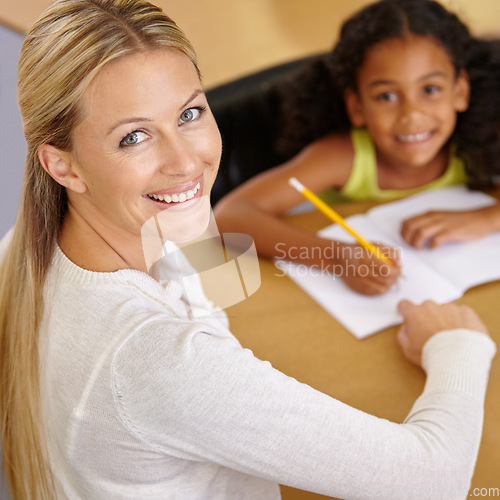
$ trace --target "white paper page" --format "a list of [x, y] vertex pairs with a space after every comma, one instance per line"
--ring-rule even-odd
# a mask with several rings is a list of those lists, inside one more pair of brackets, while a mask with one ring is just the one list
[[[463, 293], [473, 286], [495, 280], [500, 279], [500, 233], [495, 233], [479, 240], [446, 244], [435, 249], [423, 249], [417, 251], [419, 257], [428, 265], [432, 267]], [[413, 216], [433, 210], [471, 210], [491, 205], [497, 203], [495, 199], [481, 192], [468, 190], [464, 185], [437, 190], [424, 192], [405, 199], [372, 208], [367, 215], [383, 231], [393, 235], [396, 246], [403, 248], [404, 253], [410, 248], [403, 240], [400, 235], [400, 229], [403, 221]]]
[[[361, 339], [383, 329], [401, 322], [401, 318], [397, 312], [397, 305], [404, 297], [418, 304], [429, 298], [439, 303], [449, 302], [461, 296], [460, 292], [418, 259], [414, 251], [410, 250], [402, 255], [403, 272], [404, 276], [387, 294], [375, 296], [364, 296], [349, 289], [339, 277], [323, 273], [319, 270], [286, 262], [278, 262], [276, 265], [285, 272], [301, 287], [355, 336]], [[390, 239], [380, 233], [364, 215], [357, 215], [347, 218], [350, 225], [367, 239], [394, 245]], [[354, 242], [353, 237], [338, 225], [332, 225], [319, 232], [323, 237], [348, 242]]]
[[453, 285], [464, 293], [470, 288], [477, 285], [500, 279], [500, 233], [495, 233], [479, 240], [469, 242], [445, 244], [437, 249], [424, 249], [419, 252], [419, 258], [435, 269]]

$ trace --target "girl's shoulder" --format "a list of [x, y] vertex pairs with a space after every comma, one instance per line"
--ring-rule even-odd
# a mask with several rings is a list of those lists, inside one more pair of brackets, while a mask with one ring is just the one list
[[329, 151], [330, 154], [333, 154], [339, 157], [346, 157], [352, 159], [354, 152], [351, 132], [345, 132], [341, 133], [337, 132], [331, 132], [316, 141], [313, 145], [315, 144], [319, 147], [322, 147]]
[[319, 139], [303, 150], [302, 154], [304, 158], [305, 163], [313, 164], [316, 175], [324, 179], [329, 188], [335, 188], [342, 187], [348, 180], [351, 172], [354, 159], [354, 149], [350, 133], [330, 133]]

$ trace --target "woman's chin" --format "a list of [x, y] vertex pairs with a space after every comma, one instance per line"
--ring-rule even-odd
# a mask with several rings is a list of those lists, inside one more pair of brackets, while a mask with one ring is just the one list
[[209, 223], [211, 210], [210, 199], [210, 195], [203, 195], [184, 202], [169, 206], [155, 216], [156, 222], [162, 234], [163, 239], [171, 241], [175, 243], [186, 243], [194, 240], [203, 235], [207, 228]]

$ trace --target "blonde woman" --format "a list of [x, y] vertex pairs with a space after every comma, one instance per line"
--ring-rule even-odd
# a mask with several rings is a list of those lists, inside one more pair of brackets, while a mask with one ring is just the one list
[[426, 388], [403, 424], [391, 423], [357, 411], [277, 371], [242, 348], [228, 329], [224, 317], [191, 318], [184, 293], [176, 281], [162, 283], [149, 276], [140, 231], [150, 218], [166, 211], [193, 233], [207, 226], [208, 199], [220, 158], [220, 136], [204, 96], [193, 50], [178, 27], [157, 8], [141, 0], [60, 0], [51, 5], [26, 37], [19, 65], [19, 100], [28, 148], [22, 203], [14, 230], [3, 240], [0, 276], [0, 406], [3, 467], [14, 499], [278, 499], [280, 483], [343, 498], [441, 498], [466, 495], [480, 440], [484, 396], [494, 345], [481, 321], [468, 307], [399, 304], [405, 322], [398, 337], [408, 360], [423, 366], [428, 375]]

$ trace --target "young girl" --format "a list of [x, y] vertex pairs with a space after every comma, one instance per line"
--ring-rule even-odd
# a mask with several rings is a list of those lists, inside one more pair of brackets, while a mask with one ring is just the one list
[[[473, 38], [466, 27], [456, 16], [432, 0], [382, 0], [363, 9], [344, 24], [339, 41], [331, 54], [316, 61], [294, 80], [283, 86], [284, 107], [288, 124], [282, 140], [283, 148], [303, 150], [287, 163], [257, 176], [228, 195], [216, 207], [218, 225], [225, 231], [242, 231], [252, 235], [261, 254], [271, 257], [282, 256], [290, 247], [305, 249], [301, 252], [286, 252], [291, 259], [333, 270], [353, 289], [364, 294], [385, 293], [395, 282], [401, 272], [395, 250], [388, 250], [396, 265], [390, 267], [358, 247], [324, 240], [309, 232], [297, 229], [280, 220], [280, 216], [304, 200], [287, 182], [290, 177], [295, 177], [318, 194], [333, 187], [345, 198], [355, 200], [391, 200], [424, 190], [468, 182], [477, 186], [491, 185], [492, 174], [500, 171], [498, 131], [499, 72], [500, 64], [494, 60], [494, 43]], [[427, 214], [405, 222], [402, 235], [411, 244], [419, 248], [425, 243], [436, 246], [447, 241], [470, 239], [500, 229], [500, 206], [495, 206], [473, 212]], [[327, 259], [320, 250], [325, 248], [333, 258]]]

